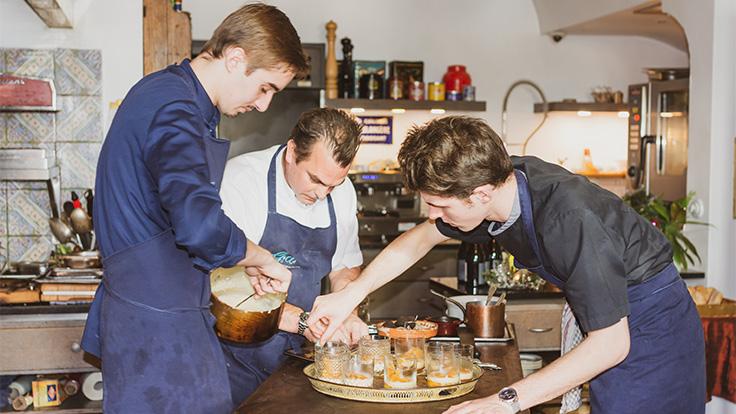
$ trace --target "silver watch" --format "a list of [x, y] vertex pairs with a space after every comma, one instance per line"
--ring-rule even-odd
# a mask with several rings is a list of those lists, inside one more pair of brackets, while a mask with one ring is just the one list
[[302, 335], [303, 335], [306, 330], [309, 326], [308, 327], [307, 321], [309, 317], [309, 312], [303, 311], [300, 315], [299, 317], [297, 334]]
[[504, 403], [508, 405], [515, 413], [519, 413], [520, 409], [519, 401], [517, 392], [514, 388], [510, 387], [505, 387], [499, 391], [498, 396], [499, 400]]

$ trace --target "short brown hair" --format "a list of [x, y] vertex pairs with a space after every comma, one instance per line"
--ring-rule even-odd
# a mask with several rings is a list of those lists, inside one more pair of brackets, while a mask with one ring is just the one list
[[303, 113], [292, 130], [291, 137], [295, 142], [296, 162], [302, 161], [310, 156], [313, 144], [318, 140], [323, 140], [328, 148], [332, 151], [333, 159], [343, 168], [351, 164], [359, 148], [362, 126], [353, 116], [341, 110], [330, 108], [316, 108]]
[[482, 119], [459, 116], [449, 116], [434, 120], [422, 126], [412, 128], [401, 146], [398, 156], [400, 167], [408, 188], [412, 190], [444, 197], [468, 198], [475, 188], [487, 184], [497, 186], [505, 182], [514, 169], [501, 139]]
[[248, 74], [257, 69], [285, 69], [293, 72], [297, 79], [305, 77], [309, 71], [309, 61], [303, 50], [299, 36], [287, 16], [276, 7], [259, 3], [253, 3], [244, 6], [232, 13], [217, 27], [212, 36], [203, 47], [202, 53], [207, 53], [216, 58], [220, 58], [227, 47], [239, 47], [244, 50], [248, 59]]

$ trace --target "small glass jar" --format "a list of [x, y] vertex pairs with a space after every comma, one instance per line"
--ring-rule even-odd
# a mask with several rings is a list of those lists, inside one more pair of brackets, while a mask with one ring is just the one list
[[459, 361], [459, 377], [460, 381], [465, 381], [470, 380], [473, 376], [474, 354], [475, 350], [473, 345], [467, 344], [454, 344], [453, 347]]
[[404, 356], [407, 358], [414, 358], [417, 362], [417, 370], [422, 371], [424, 368], [425, 357], [424, 353], [425, 347], [425, 338], [421, 338], [409, 336], [404, 337], [398, 337], [392, 338], [392, 342], [395, 354]]
[[384, 368], [384, 357], [391, 353], [391, 343], [389, 338], [377, 335], [366, 335], [359, 340], [359, 344], [358, 352], [364, 356], [364, 357], [373, 359], [374, 363], [374, 375], [382, 375]]
[[416, 388], [417, 384], [417, 363], [416, 359], [405, 355], [397, 354], [390, 354], [385, 356], [384, 361], [384, 388], [401, 389]]
[[373, 387], [374, 371], [374, 359], [369, 355], [364, 355], [359, 352], [351, 356], [345, 372], [344, 383], [347, 385], [362, 387]]

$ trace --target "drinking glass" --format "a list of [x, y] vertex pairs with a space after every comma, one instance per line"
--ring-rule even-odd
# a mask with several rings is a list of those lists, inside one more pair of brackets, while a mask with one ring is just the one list
[[391, 343], [389, 338], [377, 335], [365, 335], [359, 341], [359, 353], [365, 358], [369, 358], [373, 359], [374, 375], [379, 376], [383, 374], [384, 366], [384, 356], [391, 353]]
[[350, 356], [349, 346], [342, 342], [329, 341], [322, 345], [315, 345], [315, 365], [316, 375], [320, 378], [329, 382], [342, 383], [344, 382], [345, 371], [349, 362]]
[[454, 350], [459, 360], [460, 372], [460, 381], [466, 381], [471, 379], [473, 375], [474, 346], [469, 344], [454, 344]]
[[417, 384], [417, 360], [413, 357], [402, 354], [390, 354], [385, 356], [384, 361], [384, 387], [400, 389], [416, 388]]

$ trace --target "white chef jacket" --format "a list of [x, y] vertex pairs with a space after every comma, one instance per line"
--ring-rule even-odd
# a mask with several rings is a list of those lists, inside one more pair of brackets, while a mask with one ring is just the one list
[[[271, 159], [281, 145], [277, 145], [267, 149], [240, 155], [229, 160], [226, 165], [220, 192], [224, 212], [245, 234], [247, 238], [256, 243], [261, 240], [266, 224], [268, 209], [268, 198], [267, 177]], [[357, 202], [354, 188], [350, 180], [346, 179], [343, 183], [333, 189], [331, 193], [336, 217], [337, 245], [332, 258], [332, 271], [360, 266], [363, 260], [358, 241]], [[319, 200], [310, 206], [300, 202], [286, 181], [281, 160], [284, 153], [280, 151], [276, 164], [276, 190], [277, 212], [289, 217], [304, 226], [311, 228], [323, 228], [329, 226], [329, 213], [327, 199]]]

